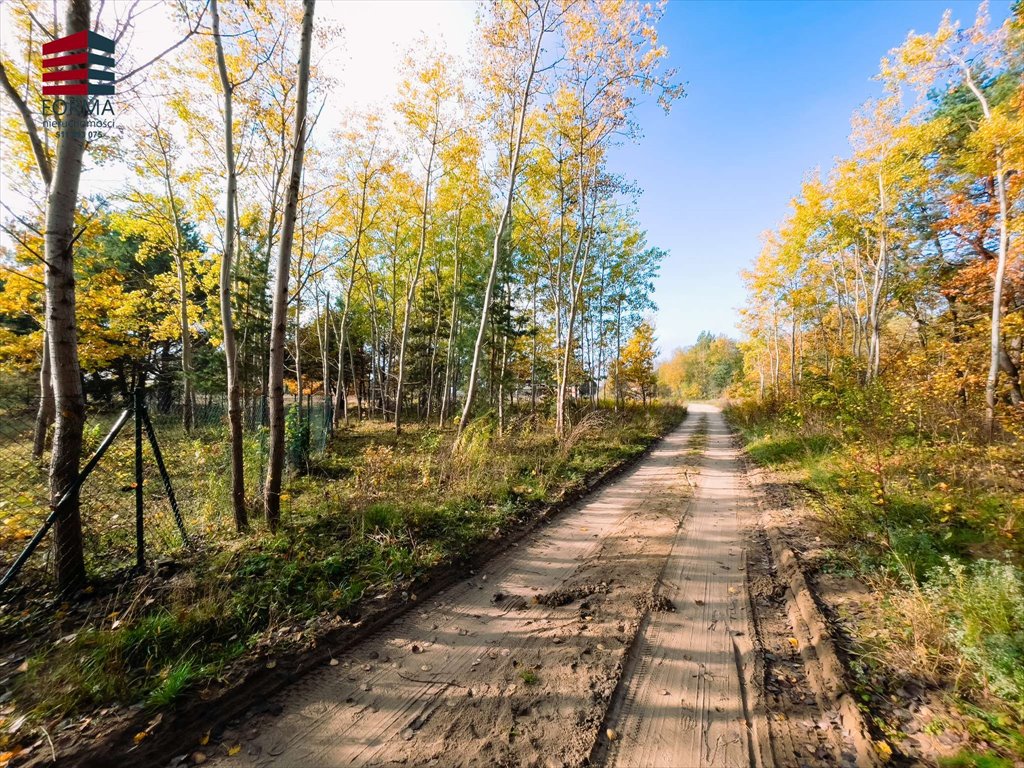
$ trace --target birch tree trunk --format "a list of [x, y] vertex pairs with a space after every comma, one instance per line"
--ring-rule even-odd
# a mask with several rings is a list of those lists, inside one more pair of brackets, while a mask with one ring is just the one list
[[443, 316], [443, 298], [440, 287], [441, 283], [440, 270], [439, 265], [435, 272], [435, 293], [437, 301], [437, 309], [434, 326], [432, 331], [430, 349], [431, 349], [425, 412], [422, 419], [428, 424], [431, 420], [436, 378], [436, 361], [439, 344], [440, 332]]
[[454, 363], [457, 357], [455, 347], [458, 331], [458, 306], [460, 275], [459, 251], [462, 208], [461, 203], [456, 216], [454, 244], [453, 282], [449, 332], [445, 366], [444, 387], [440, 408], [439, 426], [443, 426], [448, 414], [448, 405], [453, 399], [453, 379], [452, 375]]
[[[566, 335], [563, 353], [562, 372], [557, 395], [556, 410], [556, 437], [563, 439], [565, 431], [565, 402], [567, 393], [569, 364], [571, 359], [574, 327], [588, 264], [591, 246], [591, 235], [587, 235], [586, 244], [583, 248], [583, 256], [578, 278], [573, 289], [566, 326]], [[576, 271], [574, 262], [572, 271]], [[584, 237], [582, 230], [580, 236]]]
[[[74, 484], [79, 473], [85, 412], [78, 352], [74, 263], [74, 227], [85, 142], [84, 131], [68, 130], [58, 141], [53, 177], [48, 194], [45, 229], [45, 251], [46, 329], [56, 406], [55, 431], [49, 478], [51, 504], [55, 505]], [[54, 528], [54, 558], [58, 588], [65, 593], [79, 589], [85, 581], [83, 538], [78, 494], [75, 494], [60, 510]], [[66, 33], [70, 35], [90, 29], [90, 0], [68, 0]], [[68, 114], [84, 114], [86, 106], [84, 96], [68, 96]]]
[[283, 218], [273, 300], [270, 346], [269, 379], [270, 431], [268, 471], [264, 497], [267, 521], [271, 531], [276, 531], [280, 523], [280, 505], [285, 453], [284, 412], [284, 355], [286, 339], [287, 305], [292, 249], [307, 129], [306, 121], [308, 86], [315, 0], [304, 0], [298, 80], [298, 87], [292, 160]]
[[179, 320], [181, 332], [183, 391], [182, 424], [187, 434], [194, 424], [195, 399], [192, 366], [192, 354], [191, 337], [188, 313], [188, 296], [187, 277], [185, 269], [185, 252], [182, 236], [183, 224], [172, 182], [173, 173], [170, 138], [166, 136], [157, 122], [153, 127], [162, 161], [162, 172], [166, 198], [171, 216], [173, 256], [178, 280]]
[[219, 297], [226, 370], [230, 440], [232, 508], [236, 529], [241, 532], [248, 528], [248, 519], [245, 501], [244, 481], [243, 420], [238, 365], [238, 355], [231, 301], [232, 272], [235, 255], [236, 218], [235, 214], [237, 175], [233, 136], [233, 85], [229, 79], [221, 34], [218, 0], [212, 0], [210, 5], [219, 76], [224, 95], [224, 133], [225, 157], [227, 172], [224, 247], [219, 277]]
[[405, 373], [405, 358], [412, 311], [425, 251], [429, 215], [430, 193], [433, 166], [437, 145], [438, 129], [435, 121], [423, 193], [419, 243], [413, 275], [406, 296], [402, 331], [400, 343], [396, 389], [394, 426], [396, 435], [401, 434], [401, 423], [402, 403]]
[[[993, 281], [993, 291], [990, 332], [990, 357], [985, 396], [986, 402], [985, 433], [988, 441], [994, 437], [996, 421], [995, 413], [1002, 343], [1001, 337], [1002, 299], [1007, 261], [1009, 240], [1008, 221], [1008, 207], [1006, 191], [1006, 176], [1002, 148], [997, 146], [995, 153], [995, 187], [999, 210], [999, 233], [996, 272]], [[991, 111], [989, 101], [975, 81], [968, 62], [958, 61], [963, 70], [966, 83], [979, 102], [986, 120], [991, 120]]]
[[44, 327], [42, 358], [39, 378], [40, 400], [34, 427], [33, 448], [33, 458], [37, 461], [41, 459], [45, 451], [47, 433], [55, 415], [55, 406], [53, 384], [48, 341], [48, 335]]
[[524, 127], [545, 33], [550, 0], [546, 0], [539, 8], [540, 19], [530, 61], [515, 138], [509, 179], [504, 204], [493, 239], [491, 264], [485, 288], [480, 322], [474, 347], [465, 401], [458, 428], [459, 434], [466, 427], [472, 410], [479, 373], [480, 362], [486, 334], [490, 307], [500, 261], [503, 241], [510, 216], [514, 197], [524, 133]]
[[872, 286], [869, 311], [869, 323], [870, 329], [868, 371], [868, 382], [873, 381], [878, 376], [880, 365], [880, 350], [881, 342], [880, 333], [882, 305], [884, 293], [884, 288], [888, 271], [888, 252], [885, 219], [885, 191], [881, 171], [878, 176], [879, 196], [879, 210], [878, 259], [875, 265]]
[[[338, 359], [339, 375], [334, 414], [334, 426], [337, 427], [339, 419], [343, 419], [346, 427], [349, 423], [348, 410], [347, 384], [344, 372], [344, 350], [347, 338], [347, 323], [350, 311], [364, 227], [367, 196], [368, 177], [364, 177], [362, 186], [355, 243], [353, 249], [352, 262], [345, 293], [338, 332], [339, 354]], [[353, 381], [355, 378], [355, 372], [353, 367]]]

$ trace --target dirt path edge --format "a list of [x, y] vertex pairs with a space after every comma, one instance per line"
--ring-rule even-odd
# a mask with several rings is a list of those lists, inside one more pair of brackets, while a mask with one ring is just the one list
[[[613, 481], [642, 461], [686, 419], [685, 410], [680, 419], [668, 425], [664, 432], [633, 457], [618, 461], [597, 472], [556, 500], [529, 510], [524, 521], [478, 548], [470, 557], [429, 572], [416, 581], [416, 600], [402, 600], [400, 595], [392, 596], [381, 606], [364, 614], [360, 623], [333, 629], [317, 639], [315, 648], [283, 653], [275, 657], [277, 663], [272, 670], [261, 664], [249, 668], [239, 680], [206, 699], [189, 698], [176, 707], [162, 712], [160, 724], [137, 745], [134, 736], [147, 729], [157, 713], [141, 710], [91, 737], [86, 734], [76, 742], [57, 746], [58, 761], [62, 768], [106, 768], [115, 763], [121, 768], [150, 768], [168, 763], [173, 756], [188, 753], [209, 729], [215, 730], [240, 717], [255, 704], [266, 701], [292, 683], [381, 630], [427, 599], [467, 577], [465, 570], [480, 567], [571, 507], [589, 494]], [[40, 768], [54, 764], [48, 749], [30, 759], [22, 768]]]
[[866, 768], [881, 768], [886, 762], [878, 751], [870, 728], [848, 687], [849, 673], [839, 654], [837, 643], [821, 610], [798, 557], [778, 528], [768, 522], [765, 515], [767, 499], [757, 479], [764, 470], [753, 469], [748, 462], [748, 475], [757, 494], [757, 501], [761, 512], [758, 524], [765, 536], [780, 583], [785, 586], [785, 600], [789, 617], [800, 646], [799, 651], [812, 686], [822, 708], [838, 710], [842, 726], [856, 749], [857, 765]]

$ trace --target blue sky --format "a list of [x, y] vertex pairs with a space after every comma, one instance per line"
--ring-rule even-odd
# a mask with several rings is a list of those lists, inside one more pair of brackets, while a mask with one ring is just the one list
[[[883, 55], [903, 41], [910, 30], [934, 31], [946, 7], [968, 27], [974, 20], [978, 3], [922, 0], [844, 2], [828, 0], [801, 2], [675, 2], [669, 4], [659, 33], [689, 92], [666, 117], [653, 101], [641, 105], [637, 116], [645, 134], [639, 145], [625, 145], [615, 150], [612, 167], [636, 179], [644, 192], [639, 205], [640, 220], [653, 244], [671, 251], [657, 283], [657, 330], [661, 355], [694, 341], [701, 329], [736, 335], [735, 321], [744, 296], [740, 273], [758, 254], [760, 233], [781, 221], [805, 174], [817, 167], [828, 169], [834, 157], [848, 154], [849, 117], [860, 104], [881, 92], [873, 78]], [[1007, 17], [1011, 2], [991, 2], [993, 24]]]

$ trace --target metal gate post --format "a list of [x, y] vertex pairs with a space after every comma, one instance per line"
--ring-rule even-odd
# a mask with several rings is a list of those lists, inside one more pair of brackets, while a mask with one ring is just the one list
[[144, 571], [145, 567], [144, 536], [144, 521], [143, 470], [143, 426], [144, 388], [140, 386], [135, 389], [133, 406], [135, 429], [135, 506], [136, 528], [136, 547], [137, 551], [136, 566], [140, 573]]

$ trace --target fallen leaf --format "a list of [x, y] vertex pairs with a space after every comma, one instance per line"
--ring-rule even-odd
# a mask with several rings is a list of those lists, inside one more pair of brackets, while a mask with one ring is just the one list
[[265, 666], [266, 666], [267, 669], [274, 669], [277, 665], [277, 664], [276, 660], [272, 660], [267, 662]]
[[340, 662], [336, 659], [331, 657], [329, 664], [331, 666], [337, 666]]
[[137, 732], [133, 738], [134, 744], [140, 744], [149, 734], [145, 731]]
[[879, 757], [885, 762], [888, 762], [891, 758], [893, 754], [892, 748], [883, 740], [879, 740], [872, 743]]
[[209, 742], [211, 737], [211, 730], [207, 730], [200, 739], [198, 743], [202, 746], [206, 746]]
[[612, 728], [608, 728], [606, 731], [607, 738], [611, 741], [615, 741], [619, 738], [619, 734], [616, 730]]
[[236, 744], [229, 748], [227, 752], [228, 756], [233, 756], [237, 754], [241, 751], [241, 744]]
[[798, 649], [799, 647], [799, 642], [796, 638], [792, 637], [791, 636], [788, 640], [788, 641], [794, 650]]

